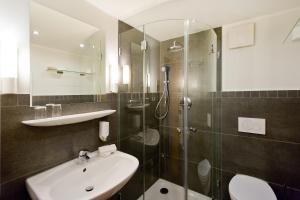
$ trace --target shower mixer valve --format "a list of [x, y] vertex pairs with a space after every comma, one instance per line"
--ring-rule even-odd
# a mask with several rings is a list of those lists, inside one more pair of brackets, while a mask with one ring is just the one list
[[185, 104], [187, 104], [187, 108], [190, 109], [192, 106], [192, 100], [188, 97], [182, 97], [182, 99], [180, 101], [179, 105], [183, 107], [184, 107]]
[[[199, 130], [197, 128], [193, 127], [189, 127], [188, 131], [189, 130], [188, 134], [189, 133], [195, 133]], [[176, 129], [179, 134], [182, 134], [183, 133], [181, 128], [179, 128], [177, 127]]]

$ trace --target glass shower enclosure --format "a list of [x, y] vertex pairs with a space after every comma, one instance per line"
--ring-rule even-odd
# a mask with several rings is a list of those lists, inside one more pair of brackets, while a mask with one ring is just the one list
[[122, 22], [119, 23], [119, 100], [120, 150], [133, 155], [139, 159], [140, 165], [135, 175], [119, 194], [121, 199], [165, 199], [166, 194], [171, 199], [185, 200], [190, 199], [220, 199], [221, 187], [220, 157], [219, 155], [220, 137], [218, 133], [219, 125], [217, 92], [218, 92], [218, 50], [217, 35], [215, 30], [195, 20], [163, 20], [150, 23], [137, 27], [132, 27]]

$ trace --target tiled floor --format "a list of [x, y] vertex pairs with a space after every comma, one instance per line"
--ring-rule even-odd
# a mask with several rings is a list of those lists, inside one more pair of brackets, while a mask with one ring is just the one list
[[[184, 189], [183, 187], [170, 182], [163, 179], [158, 179], [145, 193], [145, 200], [183, 200], [184, 198]], [[211, 200], [211, 198], [191, 190], [189, 190], [188, 193], [188, 199], [191, 200]], [[169, 189], [167, 194], [163, 194], [160, 192], [161, 188], [165, 188]], [[140, 196], [138, 200], [143, 200], [143, 196]]]

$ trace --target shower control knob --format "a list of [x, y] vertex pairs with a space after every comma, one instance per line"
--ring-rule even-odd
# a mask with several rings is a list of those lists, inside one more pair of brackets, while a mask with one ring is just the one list
[[177, 132], [181, 134], [182, 132], [181, 128], [177, 128], [179, 127], [175, 128], [177, 129]]
[[189, 129], [190, 132], [195, 133], [197, 132], [197, 128], [191, 127]]
[[188, 109], [190, 109], [192, 106], [192, 100], [188, 97], [182, 97], [179, 104], [181, 107], [184, 107], [186, 104]]
[[[189, 127], [189, 132], [195, 133], [199, 130], [198, 129], [193, 127]], [[182, 133], [182, 129], [177, 127], [178, 128], [176, 128], [178, 133], [181, 134]]]

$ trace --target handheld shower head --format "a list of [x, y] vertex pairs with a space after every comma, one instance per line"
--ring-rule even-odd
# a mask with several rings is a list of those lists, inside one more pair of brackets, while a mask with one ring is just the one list
[[[155, 111], [155, 118], [159, 119], [160, 120], [164, 119], [168, 115], [169, 109], [169, 74], [171, 66], [170, 64], [165, 64], [161, 69], [164, 74], [164, 78], [163, 91], [162, 95], [159, 100], [156, 106]], [[159, 109], [160, 105], [164, 105], [165, 109], [165, 110], [163, 113], [159, 111]], [[163, 104], [163, 100], [164, 98], [164, 102]]]
[[162, 72], [164, 72], [165, 78], [165, 83], [169, 83], [169, 74], [171, 66], [170, 64], [165, 64], [162, 68]]
[[167, 74], [170, 70], [171, 66], [170, 64], [166, 64], [162, 67], [161, 71], [162, 69], [162, 72], [167, 72]]

